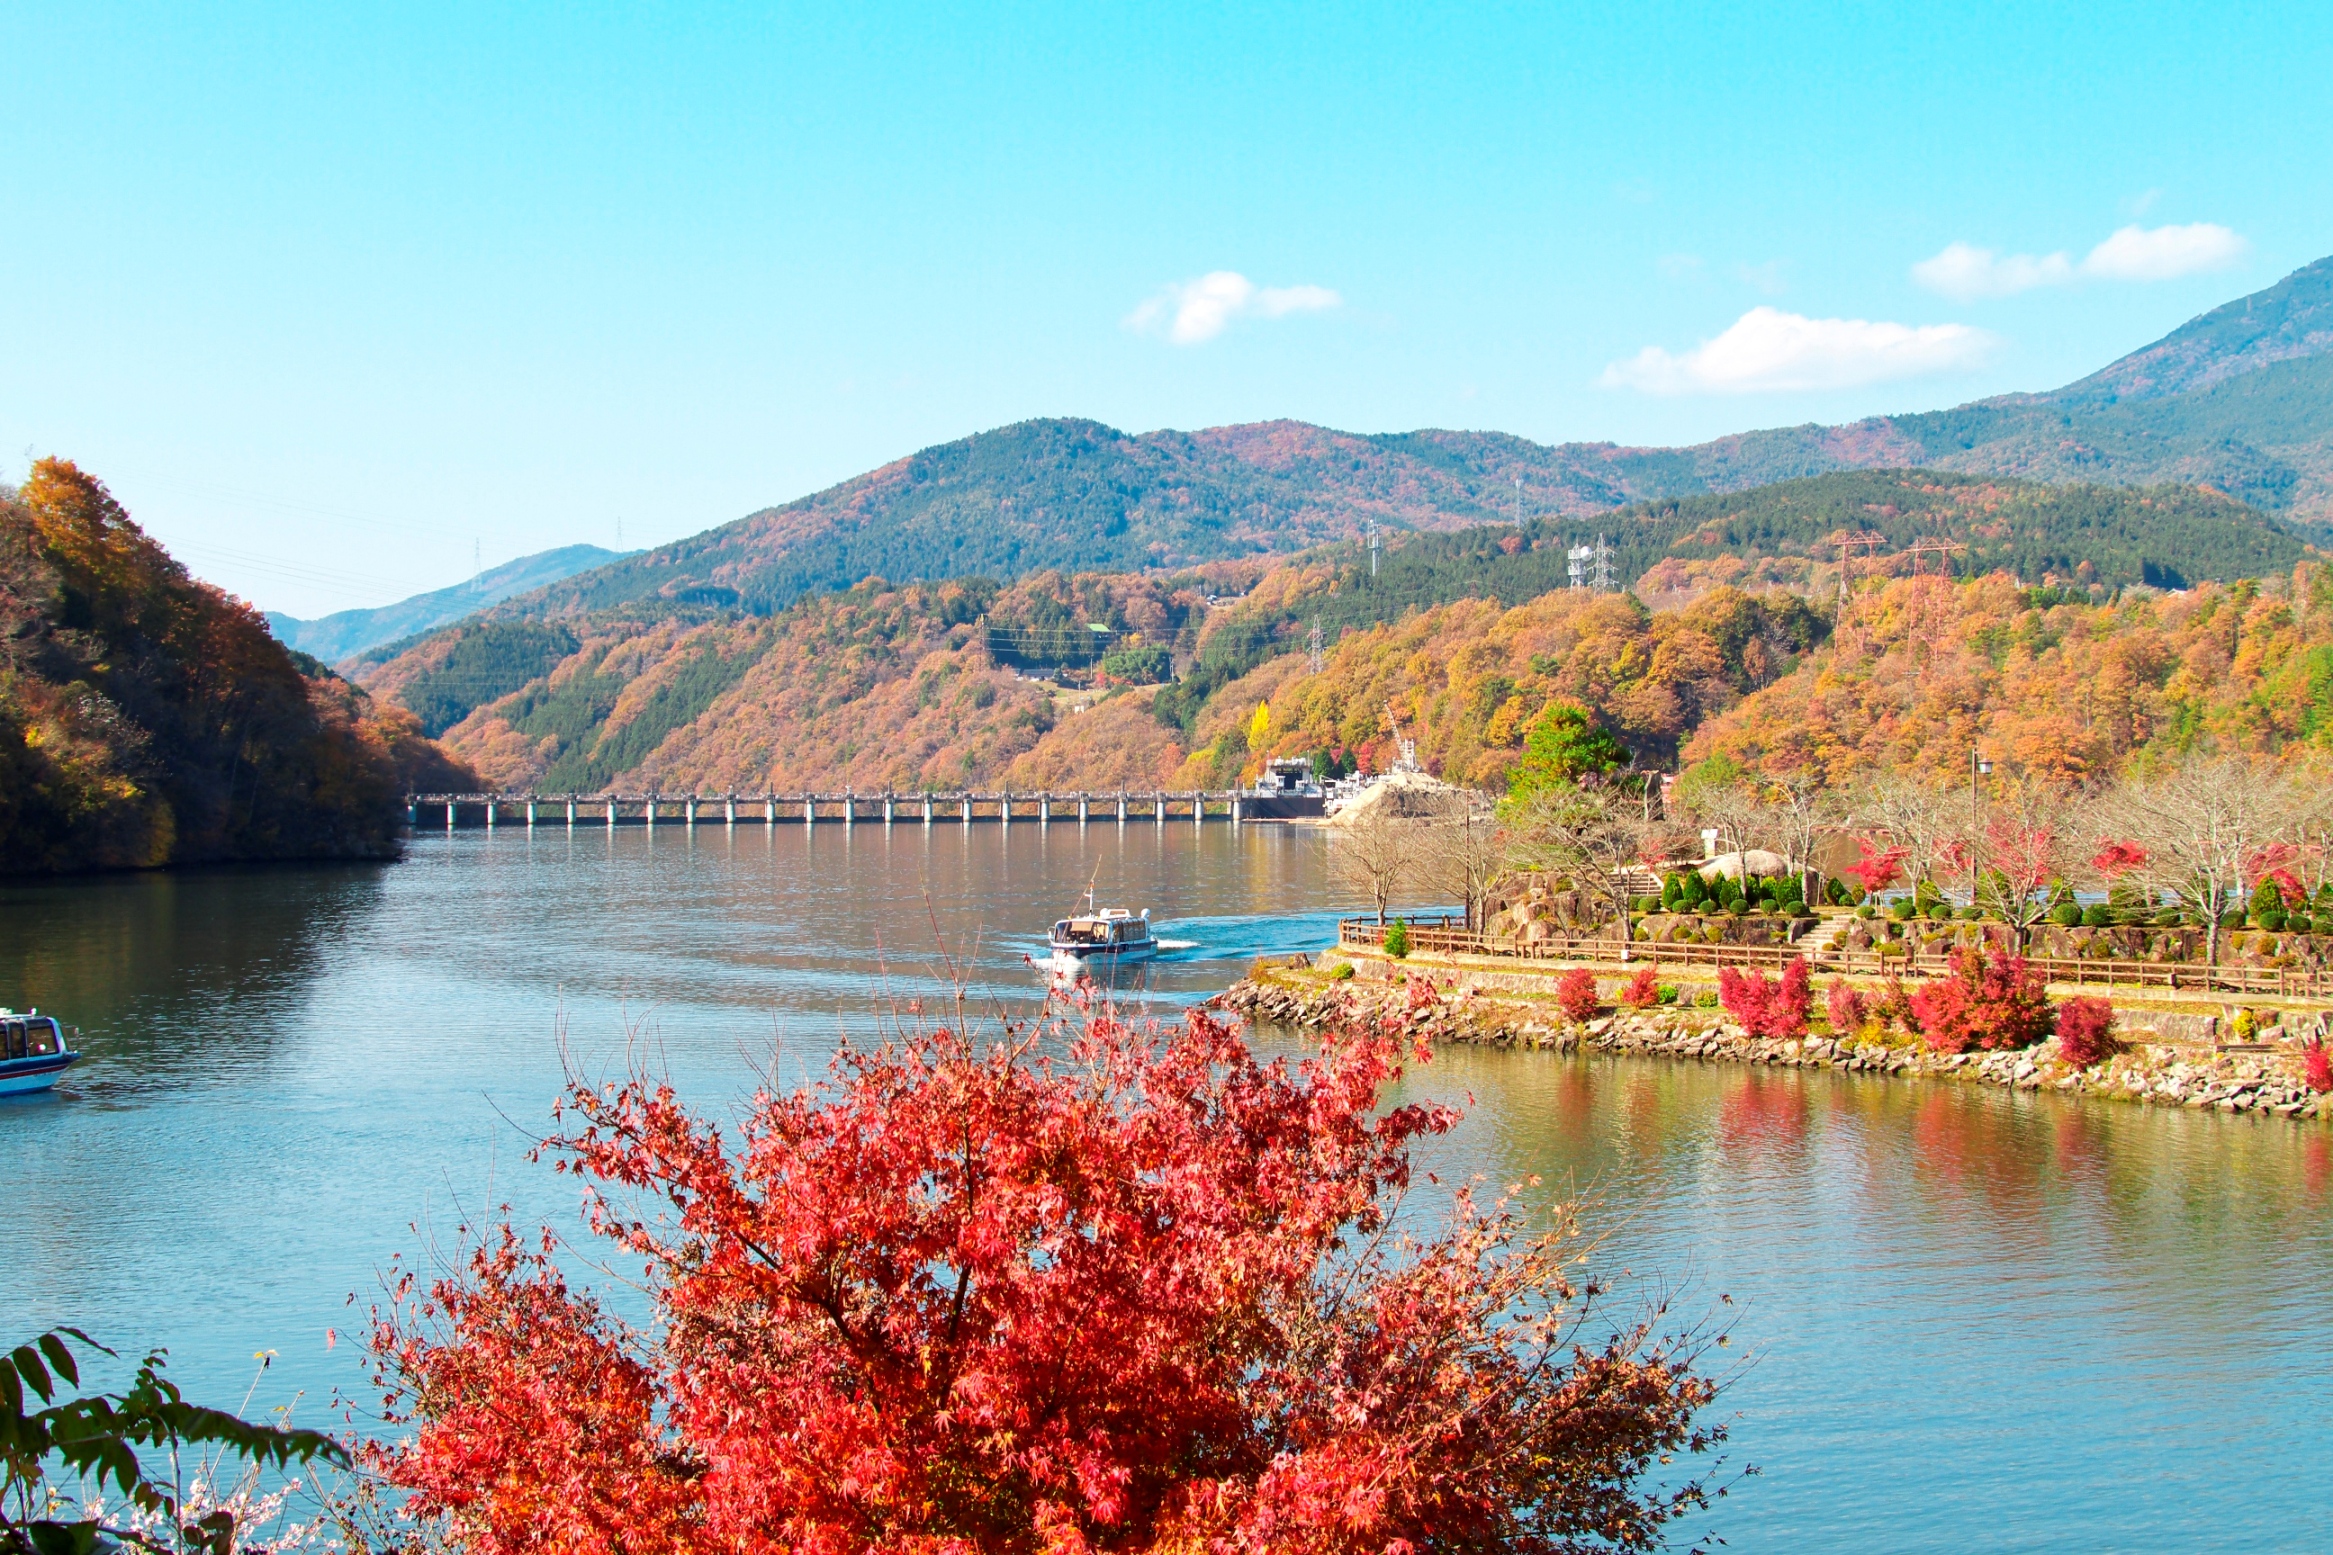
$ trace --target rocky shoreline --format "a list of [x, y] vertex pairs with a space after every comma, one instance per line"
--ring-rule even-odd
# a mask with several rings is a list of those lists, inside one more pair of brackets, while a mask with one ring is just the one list
[[1817, 1068], [2061, 1092], [2190, 1109], [2298, 1119], [2333, 1120], [2333, 1094], [2314, 1095], [2303, 1082], [2295, 1055], [2257, 1044], [2237, 1049], [2137, 1042], [2097, 1065], [2078, 1069], [2060, 1059], [2054, 1039], [2025, 1050], [1945, 1054], [1863, 1033], [1842, 1039], [1817, 1033], [1795, 1040], [1753, 1039], [1718, 1010], [1666, 1008], [1615, 1011], [1581, 1023], [1572, 1023], [1542, 999], [1461, 988], [1421, 970], [1399, 982], [1340, 980], [1294, 965], [1260, 968], [1210, 1002], [1259, 1023], [1317, 1027], [1339, 1020], [1388, 1021], [1421, 1041], [1599, 1052], [1795, 1068]]

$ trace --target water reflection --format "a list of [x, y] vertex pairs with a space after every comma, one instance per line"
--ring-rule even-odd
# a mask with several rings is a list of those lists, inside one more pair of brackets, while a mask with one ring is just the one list
[[116, 1100], [150, 1087], [227, 1085], [276, 1061], [278, 1043], [300, 1036], [299, 1013], [330, 944], [358, 931], [383, 903], [385, 869], [378, 865], [277, 871], [215, 870], [115, 876], [93, 881], [0, 884], [0, 1002], [44, 1005], [81, 1029], [85, 1063], [73, 1073], [76, 1092]]
[[2333, 1330], [2333, 1237], [2324, 1215], [2329, 1142], [2323, 1133], [2234, 1117], [1817, 1072], [1461, 1050], [1440, 1053], [1413, 1090], [1475, 1099], [1475, 1111], [1437, 1165], [1510, 1183], [1532, 1175], [1589, 1188], [1619, 1265], [1663, 1281], [1690, 1272], [1704, 1302], [1725, 1291], [1746, 1306], [1740, 1332], [1760, 1358], [1735, 1395], [1743, 1452], [1768, 1470], [1719, 1522], [1735, 1548], [2279, 1548], [2314, 1515], [2305, 1485], [2332, 1415], [2320, 1385]]

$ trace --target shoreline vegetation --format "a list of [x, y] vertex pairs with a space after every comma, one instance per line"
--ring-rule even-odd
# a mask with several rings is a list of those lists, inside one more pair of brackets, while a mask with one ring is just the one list
[[40, 459], [19, 490], [0, 487], [0, 878], [228, 862], [391, 859], [399, 855], [404, 793], [416, 786], [476, 780], [421, 733], [417, 719], [276, 642], [257, 611], [190, 573], [138, 527], [102, 483], [63, 459]]
[[1210, 1003], [1255, 1023], [1304, 1030], [1362, 1022], [1384, 1024], [1407, 1040], [1813, 1069], [1957, 1082], [2333, 1124], [2333, 1085], [2320, 1066], [2326, 1018], [2321, 1004], [2271, 998], [2237, 1006], [2218, 999], [2142, 997], [2125, 988], [2110, 1000], [2092, 1000], [2096, 987], [2051, 986], [2067, 1003], [2107, 1004], [2113, 1014], [2103, 1048], [2087, 1064], [2070, 1061], [2063, 1032], [2020, 1046], [1945, 1053], [1873, 1014], [1889, 990], [1885, 979], [1837, 978], [1865, 1020], [1844, 1028], [1824, 1017], [1847, 1001], [1827, 999], [1802, 1014], [1798, 1032], [1754, 1031], [1750, 1021], [1723, 1006], [1718, 981], [1663, 967], [1672, 995], [1638, 1008], [1627, 1002], [1648, 968], [1582, 961], [1523, 970], [1466, 958], [1343, 947], [1318, 956], [1266, 960]]

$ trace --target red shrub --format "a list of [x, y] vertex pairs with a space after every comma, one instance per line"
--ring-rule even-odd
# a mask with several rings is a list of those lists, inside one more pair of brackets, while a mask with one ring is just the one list
[[1724, 967], [1719, 974], [1719, 997], [1726, 1010], [1742, 1023], [1751, 1038], [1797, 1038], [1805, 1035], [1812, 999], [1811, 974], [1803, 957], [1792, 960], [1779, 980], [1770, 980]]
[[2304, 1064], [2305, 1082], [2311, 1091], [2319, 1093], [2333, 1092], [2333, 1060], [2321, 1039], [2312, 1039], [2304, 1051]]
[[1640, 971], [1626, 986], [1620, 996], [1620, 1002], [1638, 1009], [1651, 1008], [1659, 1003], [1659, 986], [1655, 970], [1648, 966]]
[[1908, 1004], [1919, 1033], [1933, 1051], [1950, 1054], [1976, 1049], [2015, 1049], [2031, 1046], [2048, 1036], [2052, 1020], [2042, 973], [2018, 954], [1987, 955], [1981, 948], [1965, 947], [1951, 951], [1949, 975], [1911, 993]]
[[1410, 1149], [1454, 1125], [1449, 1108], [1380, 1104], [1403, 1070], [1391, 1032], [1337, 1033], [1301, 1066], [1259, 1060], [1232, 1029], [1195, 1010], [1178, 1026], [1142, 1033], [1104, 1017], [976, 1035], [909, 1031], [878, 1047], [844, 1046], [822, 1086], [756, 1096], [742, 1120], [695, 1116], [655, 1079], [573, 1084], [545, 1153], [582, 1180], [590, 1228], [651, 1274], [642, 1323], [565, 1284], [551, 1248], [504, 1226], [430, 1289], [401, 1274], [373, 1332], [377, 1377], [399, 1437], [366, 1446], [362, 1459], [469, 1555], [623, 1551], [919, 1552], [1643, 1548], [1703, 1497], [1702, 1482], [1653, 1478], [1655, 1459], [1707, 1450], [1725, 1433], [1693, 1418], [1715, 1391], [1692, 1367], [1707, 1341], [1659, 1339], [1649, 1325], [1575, 1336], [1587, 1298], [1568, 1236], [1532, 1237], [1506, 1202], [1478, 1208], [1462, 1193], [1438, 1238], [1396, 1249], [1381, 1235], [1412, 1178]]
[[1835, 978], [1826, 990], [1826, 1009], [1834, 1034], [1843, 1036], [1860, 1028], [1865, 1022], [1869, 1014], [1864, 997], [1842, 978]]
[[2115, 1054], [2122, 1047], [2114, 1034], [2114, 1010], [2105, 999], [2076, 997], [2059, 1004], [2056, 1013], [2056, 1026], [2059, 1051], [2064, 1061], [2077, 1068], [2087, 1068]]
[[1592, 971], [1581, 968], [1569, 971], [1559, 981], [1557, 995], [1559, 1005], [1567, 1017], [1576, 1022], [1585, 1022], [1594, 1016], [1598, 1007], [1597, 981]]

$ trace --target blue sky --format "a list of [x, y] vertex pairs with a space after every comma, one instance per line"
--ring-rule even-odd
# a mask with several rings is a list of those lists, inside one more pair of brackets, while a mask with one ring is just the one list
[[925, 445], [1034, 415], [1083, 414], [1134, 431], [1290, 416], [1357, 431], [1477, 426], [1553, 441], [1685, 442], [1752, 427], [1920, 408], [2066, 381], [2333, 248], [2333, 12], [2322, 6], [1911, 6], [1253, 7], [138, 7], [85, 3], [0, 10], [0, 163], [13, 229], [0, 248], [0, 473], [21, 474], [27, 449], [79, 459], [199, 571], [264, 606], [304, 615], [390, 600], [557, 543], [668, 540], [802, 494]]

